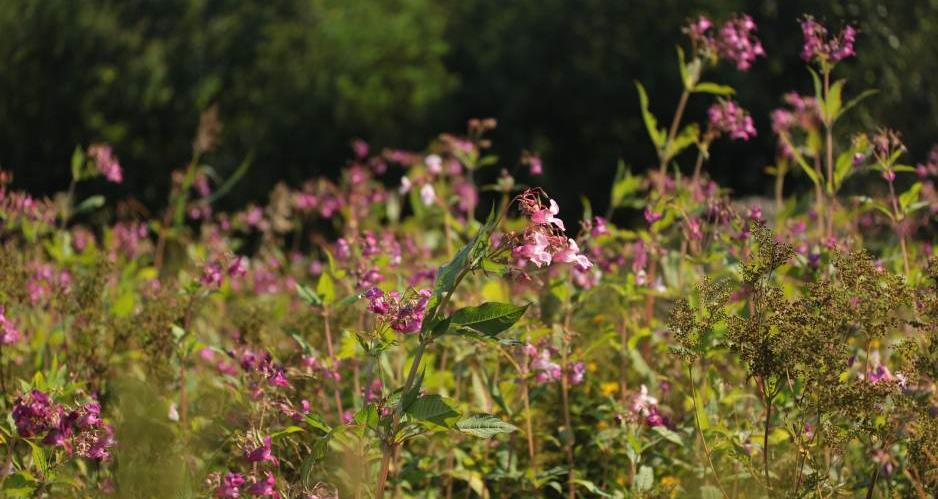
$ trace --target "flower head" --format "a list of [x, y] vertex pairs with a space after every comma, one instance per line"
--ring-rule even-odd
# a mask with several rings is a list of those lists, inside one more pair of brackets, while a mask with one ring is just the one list
[[711, 106], [708, 111], [709, 122], [711, 129], [718, 134], [723, 133], [729, 135], [733, 139], [739, 139], [746, 140], [757, 135], [751, 116], [742, 108], [732, 100], [723, 100]]
[[837, 36], [829, 37], [827, 28], [811, 16], [805, 16], [800, 22], [804, 40], [801, 57], [806, 61], [811, 62], [829, 63], [834, 64], [844, 59], [855, 55], [854, 45], [857, 32], [856, 28], [849, 25], [843, 28]]

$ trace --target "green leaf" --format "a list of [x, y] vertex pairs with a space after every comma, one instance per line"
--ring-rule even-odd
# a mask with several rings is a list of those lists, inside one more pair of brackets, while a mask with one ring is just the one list
[[859, 95], [845, 104], [840, 111], [838, 118], [846, 113], [852, 108], [867, 98], [878, 93], [878, 90], [874, 89], [867, 89], [859, 94]]
[[824, 109], [827, 123], [832, 123], [836, 120], [840, 113], [842, 104], [842, 91], [846, 80], [842, 79], [837, 81], [830, 87]]
[[899, 196], [899, 202], [900, 208], [903, 213], [907, 212], [909, 207], [918, 201], [920, 192], [922, 188], [921, 182], [916, 182], [906, 191]]
[[613, 182], [611, 194], [611, 204], [615, 207], [621, 207], [630, 206], [637, 202], [638, 198], [633, 195], [639, 192], [642, 186], [642, 178], [638, 176], [632, 175], [631, 171], [622, 160], [618, 161], [616, 175]]
[[296, 287], [297, 292], [301, 299], [302, 299], [308, 304], [312, 306], [318, 306], [322, 304], [322, 300], [315, 291], [308, 287], [303, 285], [297, 284]]
[[735, 94], [735, 90], [731, 87], [727, 85], [722, 85], [712, 82], [701, 82], [694, 87], [693, 92], [706, 93], [724, 96]]
[[811, 74], [815, 92], [815, 97], [818, 103], [821, 107], [821, 109], [824, 109], [823, 97], [823, 89], [820, 77], [816, 71], [809, 66], [807, 68], [810, 73]]
[[424, 378], [425, 373], [425, 369], [420, 371], [410, 389], [402, 394], [400, 406], [402, 411], [405, 412], [410, 408], [419, 396]]
[[216, 189], [214, 191], [209, 197], [204, 200], [204, 204], [210, 204], [221, 198], [231, 190], [234, 186], [247, 172], [251, 165], [253, 158], [253, 152], [250, 152], [245, 158], [232, 175], [227, 178], [223, 184]]
[[634, 484], [637, 491], [642, 492], [651, 490], [654, 485], [654, 474], [652, 468], [643, 464], [636, 475]]
[[680, 436], [680, 435], [664, 426], [657, 426], [653, 428], [653, 431], [663, 438], [667, 440], [680, 446], [683, 446], [684, 443]]
[[354, 417], [354, 420], [356, 424], [370, 428], [377, 428], [379, 417], [376, 404], [368, 404], [357, 412]]
[[329, 305], [335, 301], [336, 297], [335, 283], [329, 272], [323, 272], [321, 275], [317, 285], [316, 292], [321, 298], [323, 304]]
[[310, 413], [305, 415], [304, 418], [305, 422], [310, 426], [315, 429], [321, 430], [325, 433], [330, 433], [332, 430], [332, 428], [320, 418], [316, 415]]
[[684, 127], [684, 129], [676, 136], [672, 142], [667, 145], [666, 156], [669, 157], [674, 157], [687, 147], [697, 142], [700, 134], [699, 125], [695, 123], [691, 123]]
[[293, 425], [287, 427], [280, 431], [271, 434], [271, 438], [275, 439], [279, 437], [299, 432], [303, 432], [305, 430], [301, 427]]
[[474, 415], [459, 421], [456, 424], [457, 429], [461, 432], [481, 438], [490, 438], [495, 435], [503, 433], [510, 433], [516, 431], [518, 428], [511, 424], [503, 421], [495, 416], [487, 414]]
[[85, 157], [82, 148], [77, 145], [71, 158], [71, 168], [72, 180], [76, 182], [82, 179], [82, 170], [85, 163]]
[[20, 472], [9, 476], [3, 482], [2, 497], [32, 497], [36, 487], [36, 480], [24, 472]]
[[442, 426], [451, 427], [447, 420], [458, 417], [459, 413], [452, 407], [439, 395], [432, 394], [420, 396], [416, 399], [404, 413], [417, 420], [426, 421]]
[[638, 91], [642, 116], [650, 138], [659, 151], [664, 146], [666, 139], [666, 135], [664, 130], [658, 130], [657, 121], [653, 114], [649, 110], [648, 96], [643, 86], [637, 80], [635, 83]]
[[683, 84], [686, 89], [690, 89], [691, 85], [689, 79], [687, 67], [685, 60], [685, 55], [682, 47], [679, 44], [677, 47], [679, 70], [681, 78]]
[[786, 133], [782, 133], [778, 136], [788, 147], [792, 151], [792, 155], [798, 164], [815, 185], [821, 185], [821, 179], [811, 165], [809, 165], [798, 149], [791, 143], [790, 139]]
[[854, 170], [853, 165], [853, 157], [854, 151], [851, 149], [840, 154], [837, 158], [835, 165], [834, 178], [835, 190], [839, 190], [840, 187], [844, 179]]
[[48, 464], [46, 455], [44, 449], [30, 440], [24, 439], [31, 447], [33, 464], [40, 472], [42, 476], [46, 476], [48, 472]]
[[77, 214], [83, 213], [99, 208], [105, 204], [105, 200], [104, 196], [98, 195], [94, 195], [87, 198], [77, 205], [74, 210], [74, 213]]
[[450, 317], [450, 328], [465, 328], [492, 337], [508, 329], [522, 317], [528, 306], [517, 306], [509, 303], [487, 302], [478, 306], [459, 309]]

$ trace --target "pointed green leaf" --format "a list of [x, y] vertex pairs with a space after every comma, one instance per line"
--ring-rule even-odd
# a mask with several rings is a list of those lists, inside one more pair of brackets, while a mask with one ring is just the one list
[[450, 328], [465, 328], [492, 337], [508, 329], [520, 319], [526, 310], [528, 306], [517, 306], [509, 303], [487, 302], [478, 306], [462, 308], [454, 313], [450, 318]]
[[503, 421], [495, 416], [486, 414], [481, 414], [472, 416], [457, 422], [456, 426], [459, 431], [481, 438], [490, 438], [498, 434], [515, 432], [518, 428], [511, 424]]
[[664, 130], [658, 130], [657, 121], [653, 114], [649, 111], [649, 103], [647, 94], [643, 86], [637, 80], [635, 83], [639, 94], [640, 106], [643, 119], [650, 138], [659, 151], [664, 145], [666, 140], [666, 136]]
[[735, 90], [731, 87], [727, 85], [722, 85], [712, 82], [700, 82], [693, 89], [694, 92], [703, 93], [725, 96], [734, 94]]

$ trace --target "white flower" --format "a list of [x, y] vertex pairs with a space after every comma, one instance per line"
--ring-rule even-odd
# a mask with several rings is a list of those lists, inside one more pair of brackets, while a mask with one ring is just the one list
[[407, 176], [403, 176], [401, 180], [401, 184], [399, 190], [400, 194], [406, 194], [411, 190], [412, 186], [412, 182]]
[[433, 187], [431, 183], [427, 183], [421, 188], [420, 193], [421, 198], [423, 202], [426, 206], [431, 206], [436, 200], [436, 194]]
[[442, 172], [442, 160], [440, 156], [435, 154], [430, 154], [425, 159], [425, 163], [427, 166], [429, 172], [435, 175]]

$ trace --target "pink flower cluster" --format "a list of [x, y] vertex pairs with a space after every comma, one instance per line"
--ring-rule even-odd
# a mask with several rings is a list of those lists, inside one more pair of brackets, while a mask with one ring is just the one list
[[212, 289], [218, 289], [221, 285], [226, 275], [232, 279], [242, 278], [247, 272], [246, 259], [242, 256], [237, 256], [229, 260], [227, 259], [217, 259], [208, 263], [203, 268], [200, 283], [207, 288]]
[[45, 392], [34, 390], [16, 399], [12, 412], [12, 418], [20, 436], [24, 438], [32, 438], [44, 433], [44, 437], [41, 441], [42, 445], [63, 448], [68, 455], [76, 454], [81, 457], [106, 462], [110, 457], [110, 449], [114, 444], [112, 427], [104, 423], [100, 416], [100, 405], [93, 401], [79, 406], [71, 411], [63, 405], [55, 403]]
[[649, 427], [668, 426], [668, 419], [660, 413], [658, 406], [658, 400], [648, 394], [647, 388], [643, 383], [639, 393], [634, 396], [630, 410], [634, 416], [642, 418]]
[[548, 266], [555, 262], [573, 264], [581, 270], [589, 269], [592, 264], [586, 255], [581, 252], [575, 240], [566, 237], [563, 232], [565, 228], [562, 220], [558, 218], [559, 207], [553, 199], [549, 199], [548, 206], [544, 206], [541, 200], [542, 194], [540, 190], [528, 189], [518, 196], [517, 201], [521, 210], [528, 218], [530, 223], [523, 233], [509, 238], [513, 257], [519, 260], [530, 262], [538, 268]]
[[738, 70], [743, 71], [749, 70], [757, 57], [765, 57], [765, 52], [760, 40], [754, 34], [757, 28], [751, 16], [745, 14], [734, 16], [727, 20], [719, 29], [716, 34], [709, 32], [714, 25], [708, 17], [701, 16], [696, 20], [691, 22], [684, 30], [690, 38], [696, 49], [710, 57], [716, 56], [734, 62]]
[[429, 300], [432, 294], [430, 289], [422, 289], [414, 293], [408, 293], [402, 296], [398, 291], [391, 291], [387, 293], [376, 287], [371, 287], [364, 295], [369, 301], [368, 310], [381, 318], [395, 331], [405, 334], [415, 333], [420, 330]]
[[724, 133], [728, 135], [733, 139], [737, 139], [746, 140], [757, 135], [751, 116], [745, 110], [732, 100], [721, 100], [710, 107], [708, 111], [708, 117], [711, 130], [717, 133]]
[[109, 182], [120, 183], [123, 181], [122, 171], [121, 167], [110, 146], [105, 144], [93, 144], [89, 146], [88, 155], [92, 158], [99, 173], [105, 177]]
[[825, 26], [810, 16], [805, 16], [800, 23], [804, 39], [804, 43], [801, 56], [806, 61], [817, 61], [825, 63], [835, 63], [855, 55], [854, 45], [857, 32], [856, 28], [849, 25], [843, 28], [838, 35], [828, 38], [828, 31]]
[[[527, 359], [527, 366], [530, 372], [534, 374], [534, 380], [538, 383], [547, 383], [559, 381], [564, 375], [564, 369], [558, 364], [552, 361], [552, 355], [557, 354], [556, 350], [548, 346], [540, 348], [530, 343], [524, 345], [522, 350]], [[572, 385], [577, 385], [583, 382], [586, 370], [584, 362], [576, 362], [568, 366], [566, 374], [568, 383]]]
[[[241, 351], [240, 355], [233, 351], [229, 351], [228, 355], [237, 360], [243, 371], [249, 374], [255, 374], [259, 375], [262, 381], [266, 381], [268, 385], [281, 388], [289, 387], [290, 383], [286, 376], [284, 368], [274, 363], [272, 358], [269, 352], [264, 352], [258, 353], [252, 350], [246, 348]], [[260, 397], [263, 391], [262, 386], [255, 383], [253, 391], [255, 398]]]
[[[233, 499], [242, 497], [241, 493], [243, 488], [247, 481], [241, 473], [227, 472], [220, 480], [219, 484], [215, 490], [215, 497], [223, 499]], [[251, 477], [251, 485], [244, 492], [251, 496], [260, 497], [273, 497], [277, 498], [281, 497], [279, 493], [276, 489], [276, 479], [272, 473], [266, 471], [264, 479], [259, 479], [255, 477]]]
[[5, 307], [0, 306], [0, 345], [8, 345], [16, 343], [21, 339], [21, 334], [13, 322], [6, 317], [5, 312]]

